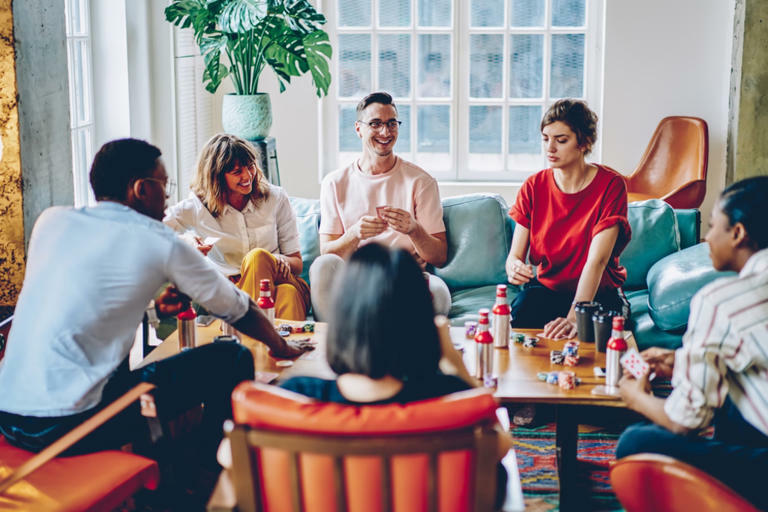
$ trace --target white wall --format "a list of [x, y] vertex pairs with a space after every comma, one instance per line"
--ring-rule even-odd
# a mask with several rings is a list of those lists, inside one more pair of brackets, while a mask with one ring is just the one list
[[713, 202], [725, 182], [725, 161], [733, 26], [734, 0], [647, 0], [640, 2], [633, 0], [607, 0], [606, 12], [604, 100], [602, 118], [603, 162], [626, 174], [634, 170], [659, 120], [668, 115], [689, 115], [704, 118], [709, 126], [709, 162], [706, 199], [702, 207], [702, 217], [705, 225]]
[[[601, 119], [602, 154], [594, 158], [627, 174], [634, 170], [659, 120], [668, 115], [692, 115], [704, 118], [709, 123], [710, 141], [708, 191], [702, 218], [707, 219], [713, 198], [724, 185], [729, 82], [733, 25], [734, 0], [644, 0], [607, 0], [604, 13], [606, 17], [603, 110]], [[277, 138], [282, 184], [292, 196], [319, 197], [318, 171], [319, 151], [317, 132], [318, 109], [310, 78], [302, 77], [281, 94], [268, 69], [263, 80], [265, 91], [272, 92], [274, 123], [271, 134]], [[446, 184], [440, 187], [444, 196], [479, 191], [498, 191], [511, 203], [518, 187], [492, 183], [476, 184]]]

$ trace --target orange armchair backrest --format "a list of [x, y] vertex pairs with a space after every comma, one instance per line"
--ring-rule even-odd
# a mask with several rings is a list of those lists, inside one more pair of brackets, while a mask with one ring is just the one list
[[754, 512], [758, 510], [734, 491], [715, 478], [696, 468], [673, 458], [659, 454], [643, 453], [622, 458], [616, 461], [610, 471], [611, 484], [616, 495], [627, 512], [671, 512], [685, 510], [700, 512]]
[[[234, 478], [239, 509], [282, 511], [303, 509], [308, 512], [335, 510], [416, 512], [425, 510], [460, 511], [492, 509], [495, 486], [496, 439], [490, 427], [495, 420], [496, 402], [487, 390], [470, 390], [423, 402], [360, 407], [318, 402], [285, 390], [250, 382], [241, 384], [233, 393], [234, 420], [241, 426], [231, 434]], [[255, 468], [245, 483], [238, 474], [248, 465]], [[239, 434], [244, 441], [237, 447]], [[253, 509], [246, 505], [253, 499]], [[249, 457], [241, 457], [244, 449]]]
[[662, 119], [656, 129], [635, 171], [627, 178], [628, 192], [632, 199], [632, 194], [663, 199], [676, 208], [697, 208], [703, 200], [706, 190], [706, 177], [708, 162], [708, 125], [703, 119], [683, 116], [670, 116]]

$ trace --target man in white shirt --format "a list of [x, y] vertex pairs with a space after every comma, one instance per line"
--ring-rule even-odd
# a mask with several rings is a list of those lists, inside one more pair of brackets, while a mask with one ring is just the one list
[[[447, 257], [447, 242], [437, 181], [419, 167], [396, 156], [394, 150], [401, 122], [397, 117], [397, 109], [390, 95], [383, 92], [375, 92], [362, 99], [358, 104], [355, 131], [362, 141], [362, 155], [346, 168], [335, 171], [324, 178], [320, 193], [321, 217], [319, 232], [321, 256], [317, 258], [310, 269], [310, 279], [313, 309], [319, 318], [328, 318], [331, 308], [330, 297], [333, 280], [344, 260], [361, 245], [373, 242], [408, 250], [424, 268], [427, 263], [438, 267], [445, 264]], [[431, 273], [428, 277], [436, 313], [448, 314], [451, 302], [450, 293], [445, 283]]]
[[[665, 400], [650, 393], [647, 374], [638, 380], [626, 374], [621, 383], [621, 394], [628, 407], [644, 415], [653, 422], [630, 427], [622, 434], [617, 447], [617, 458], [643, 452], [663, 453], [703, 469], [734, 489], [761, 509], [768, 509], [768, 497], [764, 490], [764, 475], [768, 462], [768, 225], [765, 221], [768, 211], [765, 201], [768, 196], [768, 175], [738, 181], [725, 189], [713, 211], [709, 231], [706, 236], [715, 269], [737, 271], [738, 276], [719, 279], [702, 288], [692, 299], [690, 317], [682, 348], [675, 351], [657, 348], [648, 349], [642, 354], [657, 375], [672, 378], [673, 391]], [[715, 426], [713, 439], [698, 436], [698, 430], [711, 424]]]
[[[159, 408], [173, 412], [204, 402], [203, 436], [201, 443], [213, 449], [220, 437], [222, 420], [232, 415], [229, 395], [236, 384], [255, 377], [251, 351], [237, 344], [219, 343], [195, 348], [131, 373], [127, 360], [136, 329], [149, 302], [166, 283], [173, 283], [154, 302], [158, 316], [172, 316], [188, 306], [190, 297], [205, 307], [209, 312], [269, 346], [275, 357], [296, 357], [309, 347], [285, 343], [251, 299], [225, 278], [208, 260], [160, 222], [165, 206], [168, 178], [157, 148], [143, 141], [125, 138], [105, 144], [95, 156], [89, 177], [98, 204], [90, 208], [52, 207], [40, 214], [31, 236], [24, 284], [17, 304], [5, 356], [0, 367], [0, 432], [12, 444], [34, 451], [42, 449], [141, 380], [156, 383]], [[118, 447], [142, 435], [137, 429], [140, 419], [137, 405], [85, 438], [68, 453], [76, 453]]]

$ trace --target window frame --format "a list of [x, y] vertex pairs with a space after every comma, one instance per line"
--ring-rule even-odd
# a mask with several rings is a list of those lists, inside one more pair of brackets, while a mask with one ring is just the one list
[[[94, 84], [92, 72], [93, 62], [91, 47], [92, 43], [90, 0], [65, 0], [65, 19], [70, 107], [70, 130], [72, 153], [72, 167], [74, 190], [74, 206], [83, 206], [96, 203], [89, 185], [89, 167], [94, 155], [94, 133], [95, 127], [94, 104]], [[77, 71], [74, 67], [76, 50], [81, 42], [84, 47], [84, 53], [81, 57], [82, 74], [78, 75]], [[81, 17], [79, 31], [74, 26], [73, 11], [76, 7], [80, 11]], [[78, 80], [82, 81], [83, 96], [77, 94], [76, 86]], [[79, 119], [78, 110], [82, 106], [87, 114], [84, 119]]]
[[[398, 152], [399, 140], [394, 152], [420, 165], [419, 159], [413, 159], [417, 144], [418, 128], [417, 107], [422, 105], [451, 104], [449, 134], [451, 167], [449, 171], [434, 171], [423, 165], [438, 181], [446, 183], [498, 182], [505, 183], [518, 183], [535, 172], [547, 166], [543, 153], [529, 158], [524, 168], [506, 170], [508, 159], [509, 107], [520, 105], [541, 105], [544, 111], [556, 98], [549, 97], [551, 42], [551, 35], [583, 33], [585, 38], [584, 65], [584, 98], [600, 118], [602, 112], [604, 7], [602, 0], [585, 0], [585, 22], [583, 27], [551, 27], [551, 11], [553, 0], [545, 0], [545, 27], [510, 27], [510, 0], [504, 2], [504, 26], [470, 28], [471, 4], [470, 0], [453, 0], [452, 18], [450, 27], [417, 27], [417, 0], [411, 0], [411, 23], [409, 27], [378, 27], [378, 13], [375, 0], [369, 0], [371, 8], [371, 27], [337, 27], [337, 0], [322, 0], [320, 5], [328, 20], [325, 28], [335, 49], [339, 48], [339, 34], [365, 34], [371, 36], [371, 84], [378, 84], [378, 34], [406, 32], [411, 35], [410, 59], [411, 97], [407, 104], [411, 106], [410, 153]], [[542, 89], [545, 95], [541, 98], [507, 99], [509, 68], [509, 46], [510, 34], [544, 34]], [[436, 98], [418, 99], [414, 96], [418, 83], [418, 34], [451, 34], [451, 95], [450, 99]], [[502, 106], [502, 169], [485, 171], [471, 170], [469, 163], [469, 110], [472, 105]], [[471, 34], [503, 34], [503, 98], [470, 98], [470, 38]], [[339, 106], [351, 103], [352, 98], [337, 97], [338, 83], [332, 83], [330, 94], [319, 103], [319, 178], [338, 168], [349, 164], [352, 153], [339, 151]], [[335, 50], [332, 61], [333, 78], [339, 80], [339, 52]], [[600, 160], [601, 150], [599, 136], [591, 154], [593, 159]]]

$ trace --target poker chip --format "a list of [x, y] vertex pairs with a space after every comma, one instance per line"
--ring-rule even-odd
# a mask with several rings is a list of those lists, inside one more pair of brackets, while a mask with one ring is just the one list
[[524, 343], [526, 338], [524, 334], [520, 333], [515, 333], [514, 336], [514, 342], [518, 344], [522, 344]]
[[530, 337], [530, 336], [524, 338], [523, 346], [527, 348], [531, 348], [535, 347], [539, 340], [535, 337]]
[[561, 389], [565, 390], [569, 390], [574, 389], [576, 384], [576, 380], [575, 373], [571, 371], [562, 371], [558, 373], [558, 384]]
[[563, 364], [566, 366], [575, 366], [577, 365], [579, 361], [579, 357], [578, 356], [566, 355], [564, 358]]
[[290, 336], [291, 332], [291, 330], [282, 329], [278, 329], [278, 334], [283, 337], [287, 337]]
[[559, 373], [557, 372], [550, 372], [547, 377], [546, 383], [550, 384], [558, 384], [559, 380]]
[[553, 350], [551, 351], [550, 352], [550, 362], [553, 364], [563, 364], [564, 358], [564, 356], [562, 352], [557, 350]]
[[467, 321], [464, 323], [465, 331], [465, 337], [468, 339], [474, 339], [477, 332], [477, 322], [473, 321]]
[[293, 361], [289, 360], [279, 360], [274, 364], [279, 367], [289, 367], [293, 365]]

